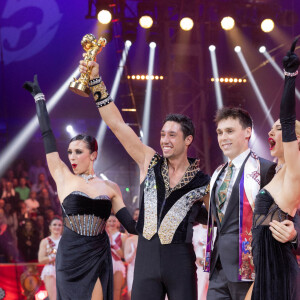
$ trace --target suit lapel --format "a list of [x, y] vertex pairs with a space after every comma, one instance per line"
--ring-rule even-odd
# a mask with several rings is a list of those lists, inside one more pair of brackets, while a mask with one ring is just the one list
[[210, 182], [214, 185], [213, 186], [210, 193], [212, 209], [212, 212], [217, 222], [219, 229], [221, 225], [219, 219], [217, 212], [217, 199], [215, 199], [215, 195], [217, 186], [217, 181], [221, 174], [222, 174], [228, 163], [226, 163], [221, 169], [217, 175], [214, 181], [215, 182]]
[[240, 199], [239, 195], [240, 191], [239, 189], [240, 181], [244, 171], [245, 164], [248, 159], [250, 155], [251, 154], [249, 154], [244, 161], [241, 167], [237, 177], [233, 186], [231, 195], [229, 199], [228, 205], [225, 213], [223, 221], [221, 226], [223, 227], [229, 217], [234, 209], [236, 208], [236, 205], [239, 205], [239, 199]]

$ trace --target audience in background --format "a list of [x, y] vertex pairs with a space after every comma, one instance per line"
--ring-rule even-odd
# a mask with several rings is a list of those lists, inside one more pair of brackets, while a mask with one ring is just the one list
[[37, 258], [39, 246], [40, 241], [32, 220], [28, 219], [24, 221], [24, 224], [18, 228], [17, 235], [18, 239], [19, 261], [30, 262], [37, 262]]
[[30, 214], [34, 213], [38, 213], [38, 211], [40, 204], [37, 200], [37, 196], [36, 192], [32, 191], [31, 191], [28, 199], [25, 200], [25, 203], [27, 211]]
[[26, 179], [22, 177], [19, 181], [19, 185], [15, 188], [15, 193], [16, 191], [19, 195], [19, 199], [24, 201], [29, 198], [30, 190], [28, 186], [26, 186]]
[[48, 180], [47, 172], [45, 167], [42, 165], [42, 161], [40, 159], [36, 159], [34, 165], [32, 165], [29, 169], [29, 171], [28, 176], [31, 183], [34, 184], [38, 183], [39, 176], [41, 173], [44, 174], [45, 178], [45, 180]]

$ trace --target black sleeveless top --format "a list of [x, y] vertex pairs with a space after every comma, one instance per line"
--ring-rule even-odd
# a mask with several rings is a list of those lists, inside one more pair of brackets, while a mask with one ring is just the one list
[[61, 206], [62, 206], [64, 225], [73, 231], [81, 235], [90, 236], [95, 236], [103, 233], [104, 231], [106, 222], [110, 215], [112, 206], [109, 196], [103, 195], [98, 196], [95, 198], [91, 198], [83, 192], [78, 191], [74, 191], [67, 196], [64, 200]]
[[252, 300], [264, 300], [268, 299], [277, 300], [283, 300], [298, 299], [296, 293], [298, 288], [296, 281], [299, 270], [296, 258], [293, 253], [290, 243], [281, 243], [274, 239], [268, 225], [273, 219], [281, 222], [287, 219], [293, 220], [293, 218], [281, 210], [275, 202], [271, 194], [263, 188], [256, 197], [255, 206], [253, 217], [253, 223], [252, 232], [253, 236], [252, 245], [252, 252], [255, 269], [255, 280], [252, 295]]

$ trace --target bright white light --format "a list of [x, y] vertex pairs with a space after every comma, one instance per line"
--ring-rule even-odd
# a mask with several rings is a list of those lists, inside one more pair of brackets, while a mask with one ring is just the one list
[[182, 19], [181, 18], [180, 25], [181, 29], [185, 31], [188, 31], [192, 29], [194, 25], [194, 23], [192, 19], [190, 18], [186, 17]]
[[261, 46], [259, 49], [260, 54], [261, 53], [264, 53], [266, 51], [266, 47], [265, 46]]
[[72, 125], [68, 125], [66, 128], [66, 131], [70, 133], [71, 131], [72, 133], [73, 129]]
[[[145, 96], [144, 106], [142, 128], [143, 132], [143, 136], [142, 140], [145, 145], [148, 145], [149, 139], [150, 116], [151, 111], [151, 107], [152, 87], [152, 80], [148, 80], [147, 82]], [[148, 65], [148, 71], [147, 73], [150, 77], [153, 76], [153, 72], [155, 55], [155, 47], [150, 47]]]
[[129, 40], [126, 40], [125, 45], [126, 47], [130, 47], [132, 44], [133, 43]]
[[112, 17], [111, 13], [107, 10], [101, 10], [98, 14], [97, 19], [98, 17], [98, 21], [102, 24], [106, 24], [110, 23], [110, 22], [112, 18]]
[[[216, 93], [217, 108], [219, 109], [223, 107], [223, 102], [221, 90], [220, 85], [219, 79], [214, 81], [215, 95]], [[210, 54], [212, 67], [213, 73], [214, 78], [219, 78], [218, 68], [216, 56], [216, 52], [210, 49]], [[216, 47], [212, 45], [211, 45], [210, 47]]]
[[144, 134], [143, 136], [143, 132], [144, 131], [140, 130], [140, 137], [143, 138]]
[[267, 106], [265, 101], [257, 85], [250, 69], [246, 61], [242, 52], [243, 51], [238, 51], [237, 54], [247, 75], [254, 91], [260, 104], [267, 119], [270, 127], [272, 127], [274, 123], [274, 119], [272, 118], [270, 110]]
[[104, 180], [108, 180], [107, 176], [102, 173], [101, 172], [100, 177]]
[[216, 50], [216, 46], [214, 45], [210, 45], [209, 48], [210, 51], [215, 51]]
[[66, 125], [66, 130], [72, 138], [74, 136], [76, 135], [77, 135], [77, 134], [72, 125], [68, 125], [67, 127]]
[[236, 46], [234, 49], [234, 51], [238, 53], [239, 52], [241, 51], [241, 47], [240, 46]]
[[148, 16], [150, 15], [144, 15], [146, 16], [142, 16], [139, 20], [140, 26], [143, 28], [148, 29], [152, 27], [153, 23], [153, 21], [152, 17]]
[[46, 299], [48, 295], [47, 291], [42, 290], [40, 291], [35, 295], [35, 299], [37, 300], [41, 300]]
[[274, 24], [273, 20], [269, 19], [266, 19], [262, 21], [261, 26], [262, 31], [267, 32], [265, 33], [271, 32], [274, 28], [275, 25]]
[[225, 17], [224, 17], [221, 22], [221, 27], [225, 30], [230, 30], [234, 28], [235, 22], [233, 18], [229, 16]]
[[[0, 156], [0, 178], [4, 174], [6, 170], [13, 161], [24, 147], [38, 127], [38, 120], [35, 115], [30, 121], [19, 133], [1, 153]], [[68, 88], [70, 83], [73, 79], [79, 75], [79, 71], [77, 67], [72, 75], [67, 79], [59, 89], [46, 103], [49, 114], [61, 98]]]
[[155, 48], [156, 47], [156, 43], [155, 42], [151, 42], [149, 45], [150, 48]]

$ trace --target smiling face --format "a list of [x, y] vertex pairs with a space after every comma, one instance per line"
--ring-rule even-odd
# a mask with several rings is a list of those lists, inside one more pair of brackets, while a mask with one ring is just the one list
[[283, 156], [284, 154], [283, 150], [282, 135], [282, 129], [281, 127], [280, 120], [277, 120], [274, 124], [269, 133], [268, 132], [269, 137], [268, 141], [270, 146], [270, 152], [271, 156], [279, 158]]
[[161, 131], [161, 134], [160, 143], [163, 154], [164, 157], [169, 159], [177, 157], [186, 152], [188, 147], [191, 143], [193, 139], [191, 135], [190, 135], [185, 138], [180, 124], [176, 122], [172, 121], [167, 121], [164, 125]]
[[119, 226], [119, 222], [117, 218], [113, 215], [112, 215], [108, 218], [107, 223], [107, 229], [110, 230], [117, 230]]
[[62, 234], [62, 230], [63, 226], [62, 221], [57, 219], [53, 219], [49, 226], [49, 228], [50, 232], [55, 235], [60, 235]]
[[75, 174], [91, 174], [93, 167], [93, 162], [98, 154], [96, 152], [90, 153], [90, 151], [87, 147], [87, 143], [82, 140], [77, 140], [75, 141], [74, 141], [69, 144], [68, 153], [68, 157], [70, 162], [72, 166], [72, 168]]
[[234, 119], [230, 117], [219, 121], [216, 132], [217, 132], [218, 141], [219, 145], [225, 156], [232, 160], [248, 149], [248, 145], [251, 134], [251, 129], [252, 128], [248, 127], [244, 129], [241, 125], [239, 119]]

